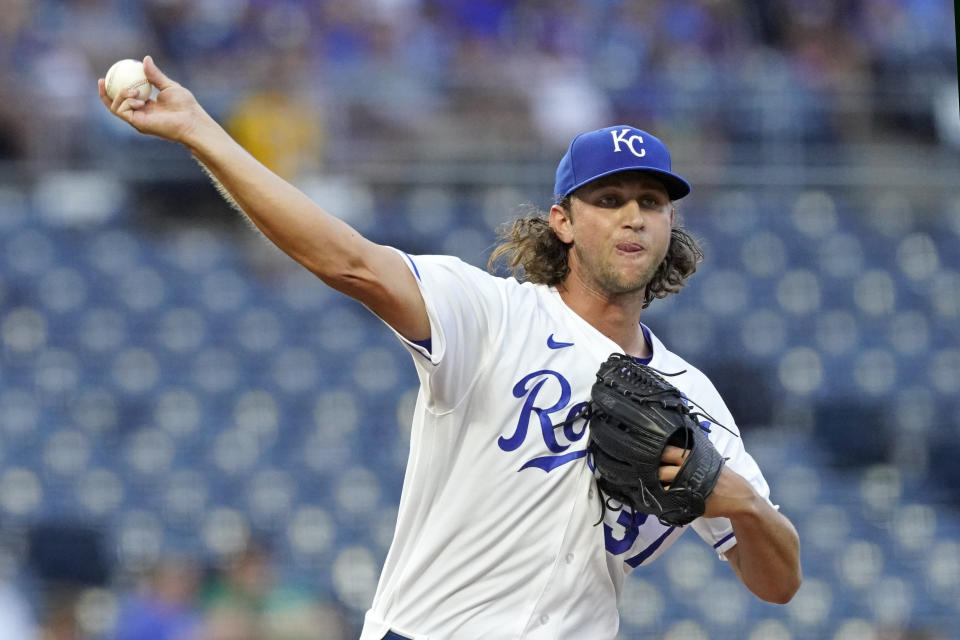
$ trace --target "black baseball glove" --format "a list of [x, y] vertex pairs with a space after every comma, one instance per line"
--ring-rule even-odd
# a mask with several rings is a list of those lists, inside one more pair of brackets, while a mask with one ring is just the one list
[[[655, 515], [665, 525], [686, 525], [704, 513], [706, 501], [716, 484], [725, 460], [709, 440], [680, 391], [669, 383], [656, 371], [623, 354], [613, 353], [600, 367], [592, 392], [589, 414], [590, 439], [588, 449], [596, 471], [597, 483], [606, 500], [613, 500], [637, 512]], [[658, 477], [662, 456], [668, 444], [690, 450], [676, 477], [666, 490]]]

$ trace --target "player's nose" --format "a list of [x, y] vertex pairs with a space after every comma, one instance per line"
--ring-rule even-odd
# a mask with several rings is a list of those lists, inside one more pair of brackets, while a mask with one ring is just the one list
[[629, 228], [635, 230], [639, 230], [643, 228], [645, 223], [644, 213], [643, 209], [636, 200], [632, 199], [627, 201], [621, 209], [622, 220], [622, 224], [625, 228]]

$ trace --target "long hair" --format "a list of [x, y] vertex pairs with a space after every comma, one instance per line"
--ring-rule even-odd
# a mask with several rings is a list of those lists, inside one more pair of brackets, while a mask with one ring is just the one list
[[[548, 214], [533, 207], [527, 207], [523, 215], [498, 227], [498, 242], [488, 261], [488, 270], [493, 272], [498, 262], [503, 262], [514, 277], [521, 281], [556, 286], [562, 283], [570, 272], [568, 260], [570, 245], [561, 241], [548, 223]], [[671, 231], [671, 239], [667, 254], [645, 289], [644, 309], [656, 298], [665, 298], [668, 294], [678, 293], [703, 259], [703, 252], [697, 240], [683, 228], [678, 215]], [[570, 215], [570, 196], [557, 202]]]

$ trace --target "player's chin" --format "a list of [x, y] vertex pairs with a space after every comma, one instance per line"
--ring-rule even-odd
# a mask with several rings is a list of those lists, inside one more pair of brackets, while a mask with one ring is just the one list
[[655, 266], [651, 264], [649, 260], [636, 260], [622, 265], [617, 274], [616, 278], [625, 290], [633, 290], [645, 288], [654, 274], [656, 270]]
[[609, 293], [617, 295], [632, 294], [644, 292], [650, 279], [645, 274], [639, 275], [634, 272], [622, 272], [607, 278], [604, 287]]

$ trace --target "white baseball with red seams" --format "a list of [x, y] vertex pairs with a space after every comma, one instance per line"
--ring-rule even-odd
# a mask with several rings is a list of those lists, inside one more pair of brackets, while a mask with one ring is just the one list
[[130, 89], [138, 89], [137, 99], [144, 100], [150, 97], [153, 87], [146, 77], [142, 62], [134, 59], [125, 59], [117, 62], [111, 66], [105, 77], [105, 89], [109, 98], [114, 99], [118, 93]]

